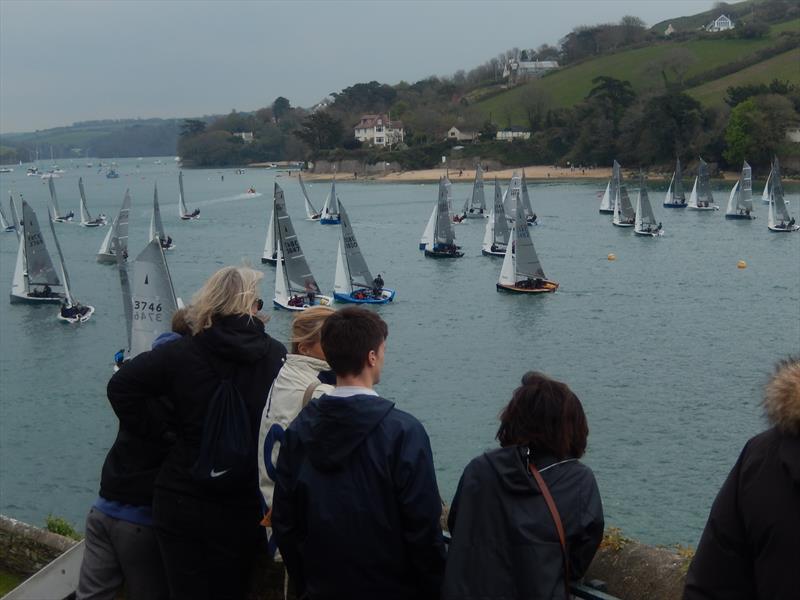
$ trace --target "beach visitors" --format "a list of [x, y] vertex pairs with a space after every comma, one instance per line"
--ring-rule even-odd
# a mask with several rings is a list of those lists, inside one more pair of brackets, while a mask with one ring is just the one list
[[[151, 397], [166, 393], [174, 407], [173, 416], [177, 438], [156, 479], [153, 506], [153, 520], [172, 599], [243, 599], [258, 544], [263, 540], [256, 448], [259, 421], [269, 389], [283, 362], [285, 347], [264, 332], [265, 317], [258, 313], [258, 286], [263, 273], [244, 267], [224, 267], [212, 275], [195, 296], [188, 312], [192, 335], [136, 356], [110, 379], [107, 392], [123, 425], [146, 420]], [[208, 414], [249, 422], [241, 438], [250, 457], [226, 468], [198, 469], [205, 461], [206, 440], [210, 437], [205, 424]], [[222, 411], [224, 401], [234, 409], [226, 413]]]
[[[286, 428], [309, 401], [333, 390], [337, 379], [325, 359], [320, 340], [322, 327], [326, 319], [335, 312], [331, 307], [315, 306], [296, 314], [292, 323], [291, 334], [291, 353], [287, 354], [286, 360], [272, 386], [261, 419], [258, 446], [259, 481], [267, 512], [263, 524], [269, 528], [271, 517], [268, 511], [272, 508], [276, 463]], [[270, 538], [270, 552], [275, 552], [275, 542]]]
[[[528, 372], [502, 412], [497, 437], [501, 447], [487, 452], [471, 461], [464, 470], [450, 509], [448, 525], [452, 537], [442, 592], [442, 600], [470, 598], [492, 599], [567, 598], [566, 581], [583, 577], [602, 539], [604, 520], [599, 491], [591, 469], [578, 461], [586, 449], [588, 426], [581, 403], [567, 385], [537, 372]], [[552, 496], [565, 537], [566, 553], [554, 515], [548, 506], [547, 494]]]
[[800, 356], [779, 363], [774, 374], [766, 386], [763, 403], [767, 419], [771, 427], [747, 442], [713, 503], [709, 517], [687, 575], [683, 600], [708, 599], [763, 599], [788, 600], [798, 597], [797, 568], [800, 563], [800, 427]]
[[372, 387], [381, 380], [388, 332], [386, 324], [376, 313], [352, 306], [338, 311], [326, 319], [321, 332], [321, 347], [337, 378], [337, 387], [306, 406], [287, 429], [278, 461], [272, 520], [273, 531], [298, 597], [399, 600], [438, 598], [446, 553], [440, 526], [441, 503], [435, 477], [430, 442], [423, 426], [411, 415], [395, 408], [393, 403], [377, 395]]
[[[155, 478], [162, 463], [174, 443], [175, 435], [171, 429], [169, 412], [164, 407], [160, 414], [136, 424], [120, 424], [116, 438], [107, 455], [101, 471], [100, 492], [86, 519], [83, 559], [76, 594], [76, 600], [113, 600], [124, 584], [128, 600], [157, 600], [169, 598], [169, 592], [152, 523], [152, 500]], [[160, 334], [152, 344], [153, 349], [190, 333], [185, 317], [186, 309], [180, 309], [173, 314], [171, 332]], [[155, 403], [157, 407], [163, 407], [167, 403]]]

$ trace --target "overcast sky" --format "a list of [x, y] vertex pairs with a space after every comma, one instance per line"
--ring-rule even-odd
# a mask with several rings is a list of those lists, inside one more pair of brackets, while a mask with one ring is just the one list
[[443, 2], [387, 1], [262, 2], [75, 0], [0, 0], [0, 132], [29, 131], [94, 119], [140, 117], [180, 117], [253, 110], [270, 104], [278, 96], [286, 96], [294, 106], [311, 106], [326, 95], [353, 84], [375, 80], [392, 85], [402, 80], [413, 82], [431, 75], [451, 75], [459, 69], [470, 70], [511, 47], [534, 48], [544, 43], [554, 44], [576, 26], [616, 21], [628, 14], [640, 17], [649, 25], [671, 17], [694, 14], [712, 8], [713, 0], [546, 0], [522, 2], [454, 1]]

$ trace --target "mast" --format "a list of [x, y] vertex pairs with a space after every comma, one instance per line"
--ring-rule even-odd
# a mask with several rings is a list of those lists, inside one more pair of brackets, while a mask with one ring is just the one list
[[685, 201], [685, 194], [683, 189], [681, 164], [678, 157], [676, 160], [676, 170], [673, 177], [674, 179], [673, 195], [672, 193], [673, 202], [684, 203]]
[[49, 225], [53, 236], [59, 260], [59, 264], [63, 281], [64, 292], [68, 306], [74, 306], [75, 303], [70, 291], [69, 277], [67, 272], [62, 250], [60, 244], [56, 235], [53, 223], [53, 219], [48, 210], [49, 221]]
[[183, 179], [182, 171], [179, 171], [178, 184], [179, 182], [179, 217], [182, 217], [188, 214], [188, 210], [185, 203]]

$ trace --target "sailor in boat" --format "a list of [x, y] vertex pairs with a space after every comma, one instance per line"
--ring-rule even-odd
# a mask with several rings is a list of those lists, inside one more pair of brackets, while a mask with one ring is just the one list
[[454, 244], [447, 244], [435, 243], [434, 246], [434, 250], [435, 252], [451, 254], [457, 254], [457, 246]]
[[544, 287], [544, 280], [540, 278], [535, 278], [527, 277], [527, 279], [516, 282], [515, 287], [526, 289], [539, 289]]
[[248, 194], [255, 194], [256, 192], [255, 188], [254, 187], [250, 187], [247, 191]]
[[533, 213], [532, 215], [528, 217], [528, 223], [533, 225], [537, 224], [537, 217], [536, 213]]
[[374, 297], [379, 298], [382, 296], [382, 290], [384, 286], [384, 281], [380, 273], [373, 279], [373, 287], [372, 292]]
[[291, 306], [298, 307], [302, 307], [303, 305], [303, 298], [295, 294], [293, 294], [292, 298], [288, 300], [288, 305]]
[[188, 216], [192, 218], [197, 217], [200, 213], [200, 209], [198, 208], [196, 208], [193, 212], [186, 216]]
[[454, 215], [453, 218], [453, 222], [456, 223], [460, 223], [466, 218], [465, 215]]
[[65, 220], [70, 220], [74, 218], [74, 211], [69, 211], [64, 217]]
[[167, 249], [171, 247], [172, 245], [172, 240], [171, 236], [167, 236], [166, 240], [161, 240], [161, 246], [163, 249]]
[[46, 298], [56, 296], [52, 292], [52, 290], [49, 285], [45, 284], [42, 289], [37, 289], [31, 290], [28, 294], [29, 297], [40, 298]]
[[77, 302], [73, 305], [69, 305], [66, 299], [63, 299], [60, 311], [61, 317], [68, 319], [79, 319], [87, 313], [89, 312], [89, 308], [84, 306]]

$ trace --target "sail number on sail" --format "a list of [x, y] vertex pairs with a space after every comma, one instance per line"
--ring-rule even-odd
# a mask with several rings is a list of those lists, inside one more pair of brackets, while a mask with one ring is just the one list
[[162, 322], [162, 304], [134, 299], [133, 303], [134, 309], [133, 319], [136, 320]]

